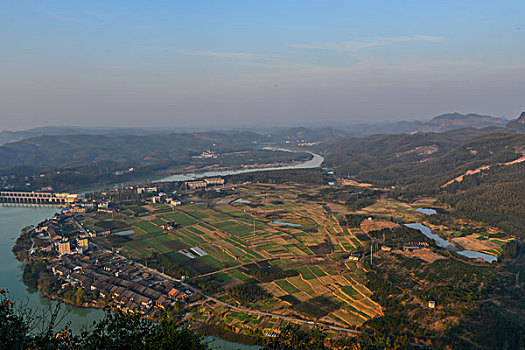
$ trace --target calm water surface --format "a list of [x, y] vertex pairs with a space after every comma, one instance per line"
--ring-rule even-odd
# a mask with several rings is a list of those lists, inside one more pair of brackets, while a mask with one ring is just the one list
[[422, 213], [426, 215], [433, 215], [437, 214], [437, 211], [435, 209], [427, 208], [417, 208], [416, 211]]
[[422, 233], [427, 237], [434, 240], [437, 246], [453, 251], [460, 255], [470, 258], [475, 259], [480, 258], [490, 263], [497, 261], [497, 257], [493, 255], [488, 254], [476, 251], [468, 250], [457, 251], [457, 247], [453, 244], [447, 240], [442, 238], [436, 234], [427, 226], [420, 223], [413, 223], [404, 225], [408, 227], [419, 230]]
[[[47, 308], [50, 305], [56, 305], [57, 302], [45, 298], [38, 292], [29, 292], [22, 280], [22, 264], [16, 258], [12, 251], [13, 247], [21, 229], [29, 225], [35, 225], [44, 220], [51, 217], [57, 212], [57, 208], [51, 207], [20, 207], [0, 206], [0, 288], [8, 290], [12, 298], [22, 303], [25, 303], [34, 310]], [[63, 303], [63, 309], [67, 314], [59, 327], [65, 327], [69, 322], [70, 328], [74, 331], [79, 331], [83, 326], [92, 324], [92, 322], [103, 317], [105, 313], [101, 310], [75, 307]]]

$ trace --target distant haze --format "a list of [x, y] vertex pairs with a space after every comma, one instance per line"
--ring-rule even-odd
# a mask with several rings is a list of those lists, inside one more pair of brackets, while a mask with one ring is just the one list
[[78, 2], [58, 0], [51, 2], [32, 1], [10, 2], [0, 11], [0, 19], [7, 30], [0, 32], [2, 51], [0, 58], [0, 129], [16, 130], [48, 125], [152, 127], [228, 128], [232, 127], [369, 122], [391, 120], [427, 120], [436, 115], [449, 112], [475, 113], [516, 118], [524, 108], [525, 56], [525, 1], [441, 1], [436, 3], [399, 1], [270, 1], [186, 2], [100, 1]]

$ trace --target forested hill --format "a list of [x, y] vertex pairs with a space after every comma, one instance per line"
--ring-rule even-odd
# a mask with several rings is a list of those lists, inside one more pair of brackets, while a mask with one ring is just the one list
[[385, 187], [394, 187], [392, 195], [409, 200], [419, 196], [437, 196], [457, 210], [456, 214], [484, 221], [525, 238], [525, 205], [523, 201], [525, 197], [525, 134], [515, 133], [497, 133], [475, 137], [461, 142], [449, 133], [443, 134], [427, 134], [376, 136], [360, 139], [345, 140], [333, 146], [334, 151], [327, 150], [326, 165], [333, 167], [337, 175], [342, 176], [350, 175], [362, 181]]
[[423, 133], [386, 135], [382, 134], [356, 138], [350, 138], [321, 145], [318, 150], [324, 152], [326, 156], [324, 165], [335, 169], [339, 176], [352, 176], [361, 177], [365, 171], [382, 169], [395, 164], [410, 164], [440, 157], [460, 146], [463, 141], [489, 134], [508, 131], [501, 128], [486, 128], [482, 129], [464, 128], [441, 133]]
[[0, 170], [5, 170], [15, 167], [25, 166], [31, 168], [40, 169], [62, 167], [94, 162], [100, 162], [109, 161], [119, 163], [132, 163], [137, 164], [162, 160], [171, 160], [176, 164], [185, 161], [189, 156], [198, 154], [207, 149], [212, 149], [218, 152], [226, 152], [243, 150], [254, 147], [253, 143], [261, 140], [262, 136], [251, 132], [233, 133], [177, 133], [140, 136], [130, 135], [123, 136], [81, 135], [41, 136], [7, 144], [0, 147]]
[[[520, 158], [525, 151], [525, 134], [491, 134], [478, 137], [462, 142], [448, 134], [428, 134], [373, 136], [363, 139], [353, 139], [341, 142], [333, 146], [334, 151], [327, 150], [326, 165], [333, 168], [338, 176], [351, 175], [360, 180], [383, 186], [419, 186], [421, 193], [439, 192], [447, 182], [469, 171], [488, 166], [472, 176], [479, 175], [478, 183], [489, 183], [500, 182], [506, 179], [513, 181], [518, 179], [512, 175], [515, 169], [520, 169], [525, 163], [507, 164]], [[469, 176], [465, 176], [464, 180], [445, 186], [448, 190], [465, 187], [472, 183]], [[488, 173], [495, 174], [494, 176], [482, 176]]]

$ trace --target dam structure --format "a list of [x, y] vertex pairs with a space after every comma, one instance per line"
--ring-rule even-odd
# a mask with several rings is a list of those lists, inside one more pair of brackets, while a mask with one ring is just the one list
[[75, 202], [79, 199], [77, 194], [65, 193], [42, 192], [38, 192], [10, 191], [0, 191], [0, 203], [8, 203], [31, 204], [47, 204], [56, 205], [69, 204]]

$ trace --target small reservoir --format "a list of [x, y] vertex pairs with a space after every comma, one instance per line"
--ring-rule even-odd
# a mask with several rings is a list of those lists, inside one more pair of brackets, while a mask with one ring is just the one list
[[416, 211], [423, 214], [428, 215], [433, 215], [437, 214], [437, 211], [435, 209], [429, 208], [417, 208]]
[[409, 224], [405, 224], [405, 226], [410, 228], [417, 229], [427, 237], [435, 241], [437, 246], [452, 251], [456, 251], [457, 254], [464, 256], [468, 258], [476, 259], [480, 258], [484, 260], [489, 263], [497, 261], [497, 257], [493, 255], [488, 254], [476, 251], [469, 250], [457, 251], [457, 247], [453, 244], [447, 240], [442, 238], [436, 234], [432, 232], [430, 228], [420, 223], [413, 223]]
[[302, 226], [299, 224], [289, 223], [285, 222], [275, 221], [273, 221], [270, 223], [282, 226], [298, 227]]
[[113, 234], [120, 236], [125, 236], [130, 235], [134, 233], [136, 233], [132, 230], [125, 230], [127, 231], [123, 231], [115, 233]]

